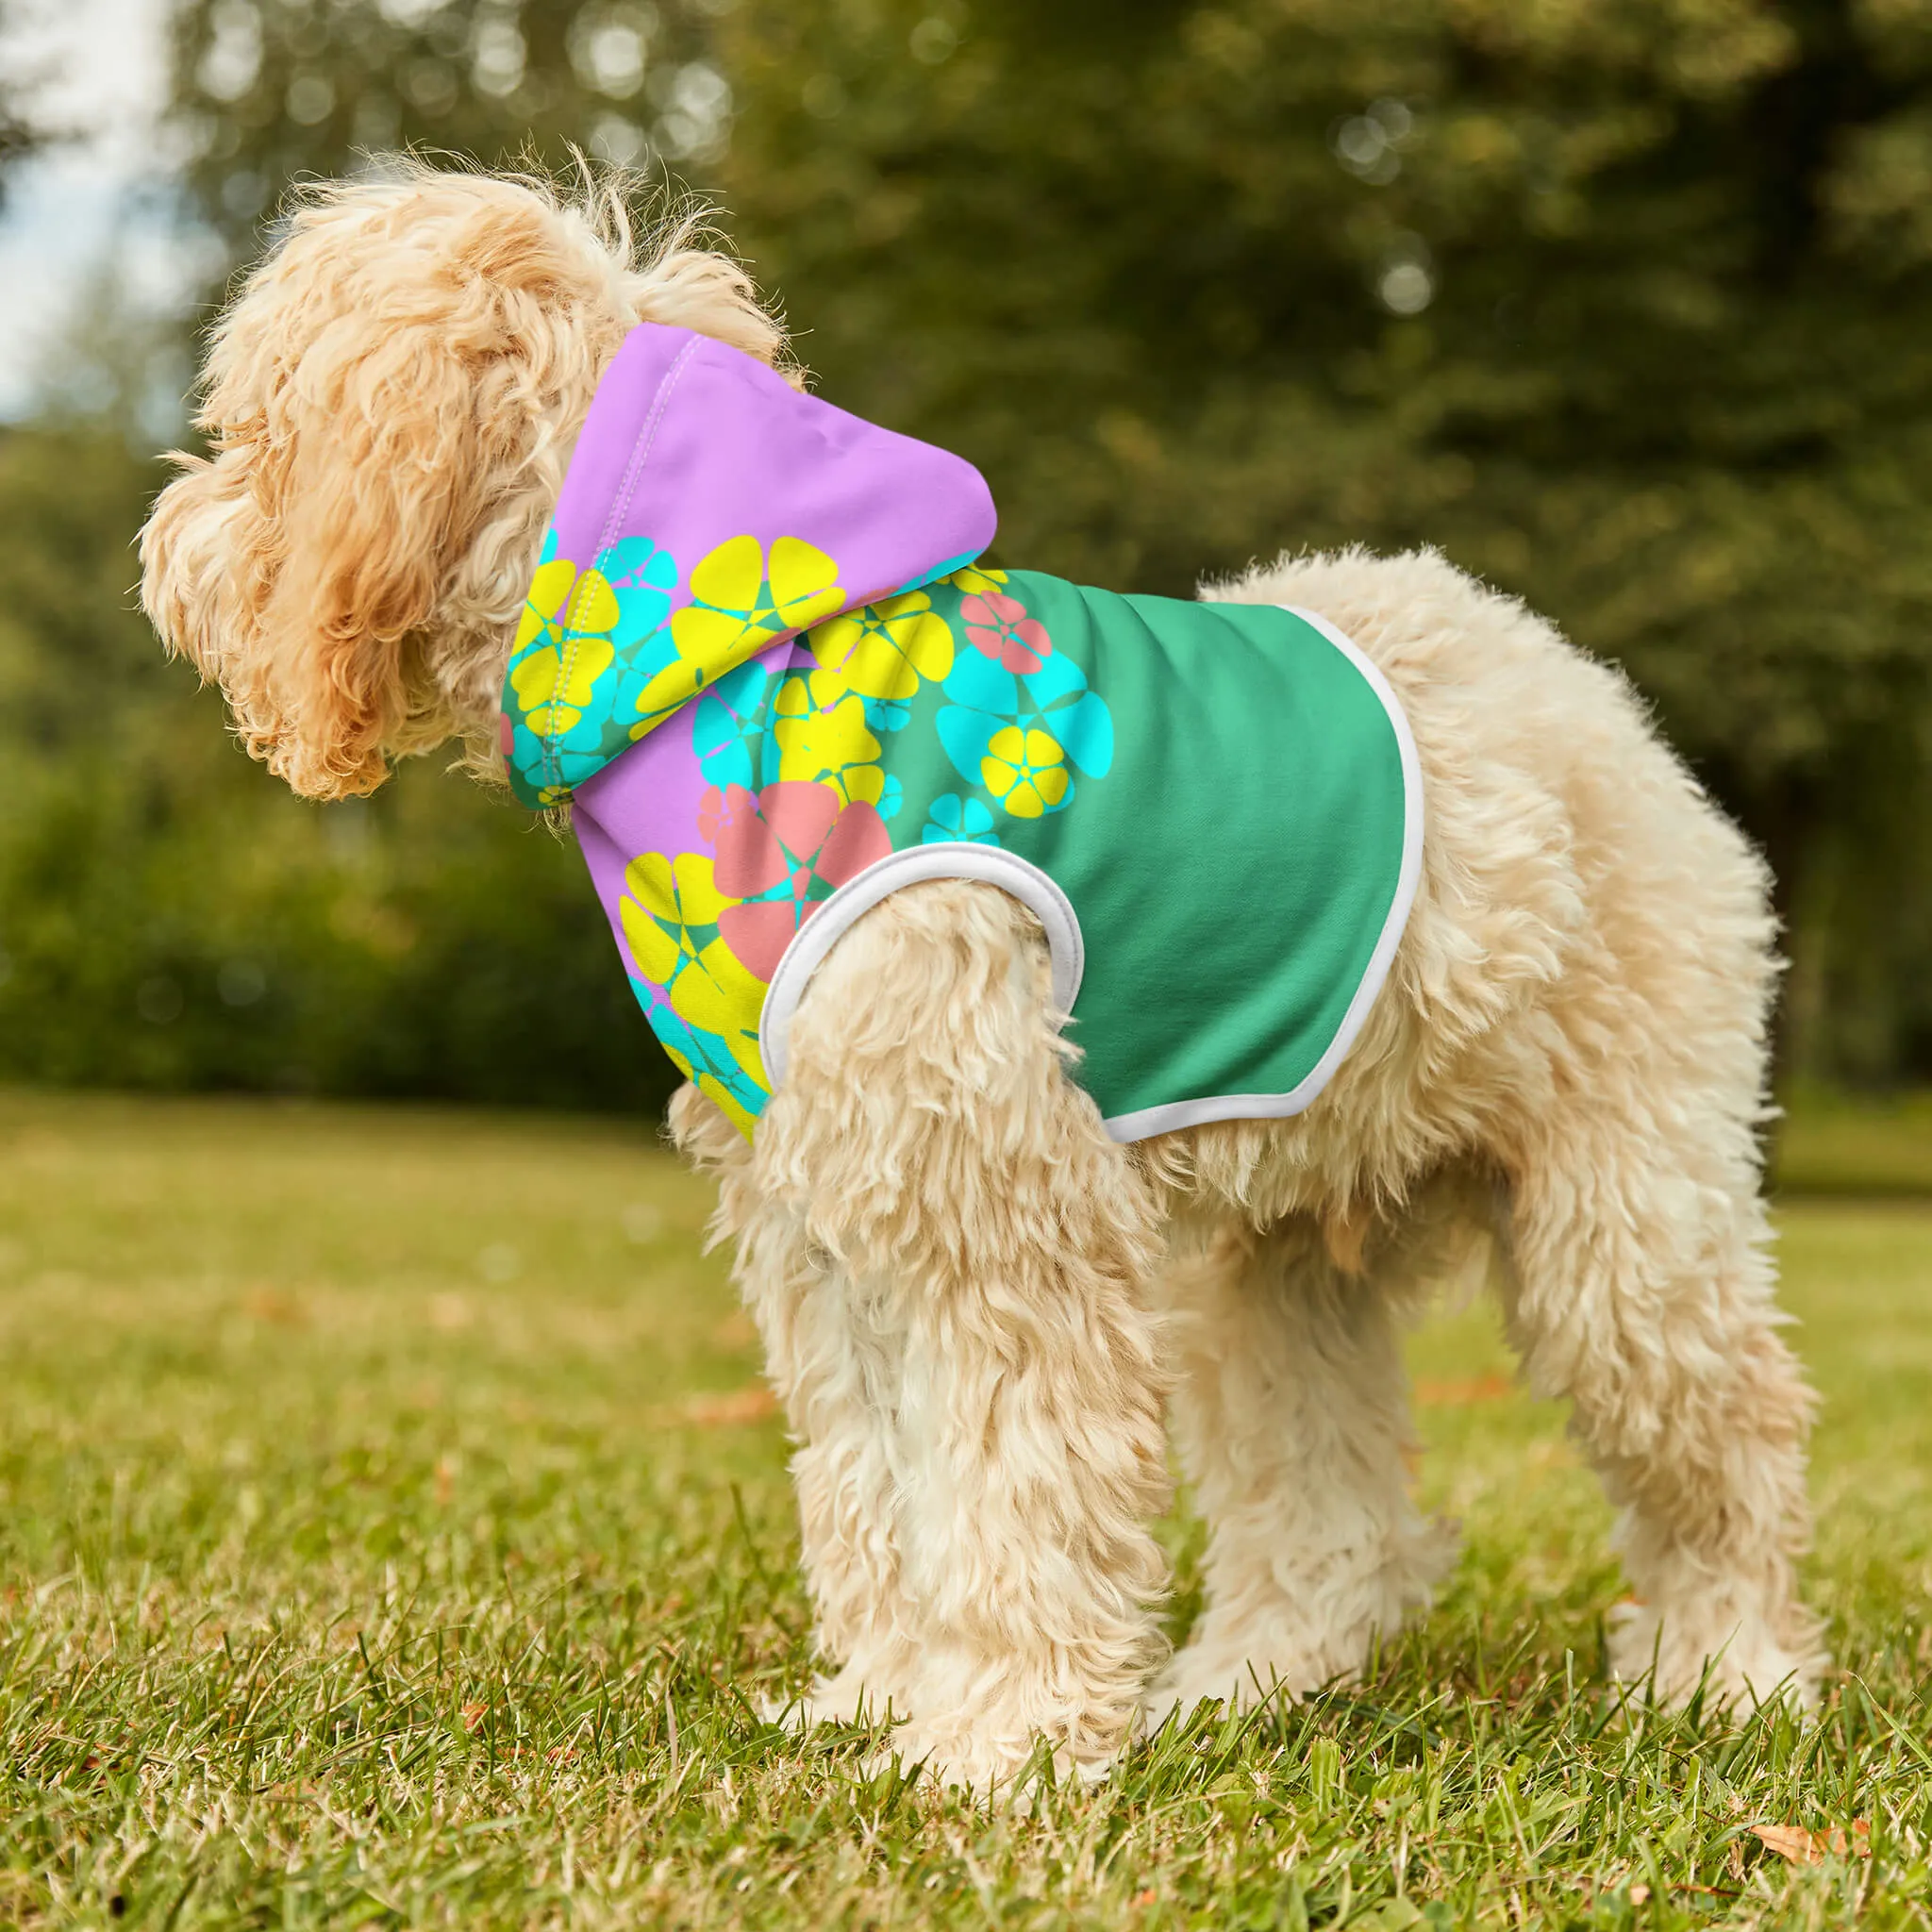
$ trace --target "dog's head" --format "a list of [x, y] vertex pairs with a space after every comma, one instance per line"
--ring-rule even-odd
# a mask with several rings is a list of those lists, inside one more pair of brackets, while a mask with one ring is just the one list
[[253, 271], [211, 334], [197, 420], [212, 455], [175, 457], [182, 472], [162, 492], [142, 535], [142, 603], [165, 642], [222, 686], [245, 746], [303, 795], [331, 799], [375, 790], [393, 758], [461, 738], [476, 770], [493, 772], [494, 718], [503, 669], [542, 535], [599, 377], [635, 323], [650, 320], [699, 329], [771, 362], [784, 339], [733, 260], [693, 245], [693, 219], [639, 249], [617, 185], [591, 185], [575, 200], [538, 181], [435, 170], [410, 161], [375, 178], [304, 191], [278, 246]]

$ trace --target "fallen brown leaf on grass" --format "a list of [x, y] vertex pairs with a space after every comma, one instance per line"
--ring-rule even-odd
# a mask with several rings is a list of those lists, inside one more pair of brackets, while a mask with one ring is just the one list
[[1820, 1864], [1825, 1857], [1850, 1855], [1861, 1857], [1871, 1857], [1869, 1820], [1854, 1820], [1849, 1841], [1846, 1833], [1837, 1826], [1825, 1831], [1813, 1831], [1802, 1827], [1757, 1824], [1750, 1828], [1767, 1849], [1795, 1865]]
[[298, 1327], [307, 1325], [308, 1314], [302, 1304], [295, 1297], [272, 1287], [258, 1286], [248, 1291], [242, 1297], [242, 1306], [243, 1312], [253, 1320], [284, 1326]]
[[695, 1395], [658, 1416], [661, 1423], [708, 1428], [757, 1423], [775, 1413], [779, 1407], [775, 1395], [761, 1382], [726, 1393]]
[[1492, 1373], [1470, 1380], [1447, 1381], [1421, 1380], [1414, 1385], [1414, 1399], [1418, 1404], [1427, 1406], [1464, 1406], [1505, 1400], [1514, 1392], [1514, 1386], [1506, 1376]]
[[460, 1715], [465, 1731], [474, 1734], [480, 1726], [488, 1711], [487, 1705], [478, 1701], [463, 1705]]
[[428, 1302], [428, 1316], [431, 1325], [443, 1333], [459, 1332], [470, 1324], [474, 1315], [469, 1304], [462, 1295], [451, 1292], [433, 1295]]

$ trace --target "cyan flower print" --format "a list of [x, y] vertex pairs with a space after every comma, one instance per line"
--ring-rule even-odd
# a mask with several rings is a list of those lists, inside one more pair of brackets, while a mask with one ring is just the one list
[[599, 554], [598, 565], [620, 605], [617, 673], [607, 709], [608, 722], [600, 749], [606, 757], [642, 734], [637, 724], [641, 714], [656, 722], [689, 696], [668, 626], [671, 600], [678, 576], [672, 556], [641, 536], [625, 539]]
[[[944, 584], [955, 581], [955, 573], [961, 572], [972, 566], [980, 553], [977, 549], [956, 554], [939, 560], [928, 567], [922, 569], [918, 575], [899, 585], [894, 594], [903, 594], [909, 591], [927, 588], [936, 583]], [[1000, 581], [1005, 581], [1005, 573], [998, 573]]]
[[929, 808], [928, 818], [921, 832], [921, 842], [924, 844], [939, 842], [971, 842], [996, 846], [1000, 842], [991, 813], [980, 800], [946, 793], [934, 800]]
[[828, 786], [794, 781], [769, 785], [755, 795], [740, 787], [708, 795], [700, 814], [700, 830], [715, 846], [709, 877], [730, 901], [718, 915], [719, 929], [742, 965], [767, 982], [799, 927], [832, 891], [892, 851], [890, 833], [870, 803], [843, 803]]
[[[1111, 766], [1114, 747], [1112, 718], [1103, 699], [1088, 690], [1084, 673], [1063, 654], [1049, 655], [1033, 673], [1017, 675], [976, 652], [961, 653], [943, 689], [951, 703], [938, 713], [934, 725], [954, 767], [971, 785], [983, 785], [1015, 816], [1037, 817], [1070, 805], [1075, 791], [1065, 769], [1070, 766], [1091, 778], [1104, 777]], [[1058, 759], [1029, 744], [1029, 736], [1037, 733], [1054, 745]]]
[[631, 982], [652, 1029], [680, 1071], [705, 1092], [748, 1138], [755, 1123], [771, 1097], [755, 1037], [741, 1033], [731, 1038], [690, 1025], [643, 981]]
[[644, 537], [627, 537], [598, 554], [594, 567], [618, 603], [618, 619], [613, 631], [621, 660], [630, 661], [641, 645], [650, 641], [667, 621], [678, 574], [672, 555]]
[[765, 731], [767, 717], [766, 695], [771, 675], [762, 663], [753, 661], [727, 673], [701, 696], [693, 708], [692, 746], [707, 781], [721, 788], [732, 786], [750, 788], [758, 782], [753, 757]]

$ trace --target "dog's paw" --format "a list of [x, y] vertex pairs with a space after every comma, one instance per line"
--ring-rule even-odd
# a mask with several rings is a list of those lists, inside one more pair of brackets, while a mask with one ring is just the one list
[[1665, 1617], [1650, 1605], [1632, 1602], [1612, 1607], [1607, 1649], [1611, 1674], [1620, 1683], [1643, 1686], [1657, 1704], [1671, 1709], [1685, 1707], [1702, 1688], [1707, 1706], [1747, 1709], [1777, 1701], [1807, 1710], [1815, 1706], [1824, 1657], [1807, 1615], [1794, 1611], [1783, 1621], [1792, 1627], [1780, 1634], [1762, 1617], [1689, 1608]]
[[1184, 1725], [1195, 1710], [1205, 1705], [1218, 1705], [1241, 1713], [1275, 1697], [1293, 1702], [1319, 1685], [1298, 1683], [1302, 1672], [1287, 1677], [1277, 1673], [1262, 1674], [1243, 1659], [1223, 1665], [1206, 1664], [1166, 1674], [1149, 1690], [1142, 1704], [1144, 1731], [1150, 1736], [1171, 1720]]
[[1219, 1703], [1242, 1713], [1269, 1701], [1293, 1702], [1330, 1686], [1353, 1684], [1373, 1644], [1373, 1627], [1306, 1644], [1274, 1641], [1249, 1648], [1210, 1642], [1189, 1645], [1175, 1655], [1143, 1699], [1144, 1726], [1150, 1735], [1172, 1717], [1182, 1724], [1201, 1704]]
[[891, 1697], [874, 1690], [863, 1672], [848, 1666], [831, 1677], [815, 1679], [804, 1693], [791, 1699], [768, 1698], [762, 1701], [759, 1710], [765, 1721], [802, 1734], [820, 1724], [868, 1725], [891, 1720]]
[[1378, 1632], [1394, 1633], [1431, 1602], [1436, 1584], [1456, 1563], [1460, 1526], [1451, 1520], [1411, 1517], [1381, 1545], [1307, 1563], [1292, 1591], [1277, 1584], [1237, 1594], [1245, 1605], [1239, 1615], [1211, 1607], [1190, 1642], [1172, 1658], [1142, 1703], [1149, 1732], [1174, 1716], [1182, 1721], [1202, 1703], [1219, 1702], [1242, 1712], [1273, 1700], [1295, 1701], [1329, 1687], [1352, 1685], [1370, 1657]]
[[[1041, 1757], [1039, 1740], [979, 1736], [949, 1726], [908, 1723], [895, 1732], [889, 1747], [874, 1754], [865, 1767], [872, 1775], [891, 1767], [902, 1774], [928, 1778], [943, 1790], [957, 1790], [974, 1799], [1004, 1804], [1025, 1815], [1034, 1808]], [[1091, 1787], [1104, 1782], [1113, 1770], [1115, 1755], [1074, 1757], [1063, 1745], [1051, 1753], [1052, 1780], [1057, 1787]]]

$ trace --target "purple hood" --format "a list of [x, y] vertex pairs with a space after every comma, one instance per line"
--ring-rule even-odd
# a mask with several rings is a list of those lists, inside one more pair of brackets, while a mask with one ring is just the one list
[[991, 541], [997, 519], [987, 485], [971, 464], [946, 452], [880, 428], [794, 389], [755, 358], [688, 330], [646, 324], [632, 331], [601, 381], [562, 487], [513, 648], [504, 692], [500, 742], [515, 794], [533, 808], [556, 805], [738, 667], [812, 625], [941, 576], [975, 557]]

